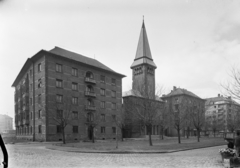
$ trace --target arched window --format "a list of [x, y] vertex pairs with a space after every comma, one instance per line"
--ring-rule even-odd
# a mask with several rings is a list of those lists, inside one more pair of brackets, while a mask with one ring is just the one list
[[86, 73], [86, 77], [89, 78], [94, 79], [93, 73], [89, 71]]
[[86, 92], [94, 93], [94, 89], [91, 85], [87, 85], [86, 90]]

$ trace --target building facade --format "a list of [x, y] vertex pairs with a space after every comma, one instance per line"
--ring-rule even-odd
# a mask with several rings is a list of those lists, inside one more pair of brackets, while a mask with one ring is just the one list
[[186, 136], [187, 134], [190, 136], [196, 135], [196, 130], [192, 122], [192, 117], [194, 113], [198, 113], [194, 115], [197, 116], [201, 116], [201, 118], [195, 118], [201, 122], [202, 122], [201, 125], [204, 121], [204, 117], [205, 109], [204, 111], [205, 105], [205, 100], [200, 98], [200, 97], [191, 92], [187, 90], [182, 88], [178, 88], [174, 86], [172, 91], [168, 94], [167, 95], [163, 95], [162, 100], [164, 100], [166, 104], [166, 108], [169, 114], [173, 116], [172, 119], [171, 123], [168, 128], [168, 129], [165, 130], [165, 135], [168, 136], [177, 136], [177, 132], [175, 122], [177, 117], [177, 123], [179, 120], [179, 124], [181, 131], [181, 136]]
[[13, 118], [7, 115], [1, 115], [0, 113], [0, 133], [7, 132], [11, 130], [13, 130]]
[[206, 101], [205, 106], [206, 112], [205, 111], [206, 120], [207, 124], [208, 122], [207, 129], [211, 134], [214, 132], [220, 132], [218, 131], [227, 132], [232, 132], [240, 128], [240, 104], [239, 104], [230, 97], [224, 97], [221, 95], [219, 93], [217, 97], [207, 98]]
[[[65, 129], [65, 136], [67, 140], [92, 139], [93, 136], [99, 139], [115, 138], [117, 128], [114, 120], [121, 109], [122, 101], [122, 79], [124, 75], [118, 73], [109, 68], [98, 61], [61, 48], [56, 47], [50, 51], [42, 50], [27, 60], [14, 82], [12, 86], [15, 87], [15, 121], [17, 138], [23, 138], [35, 140], [52, 141], [61, 140], [62, 138], [60, 125], [57, 121], [63, 116], [68, 119], [68, 124]], [[94, 122], [94, 127], [91, 126]]]

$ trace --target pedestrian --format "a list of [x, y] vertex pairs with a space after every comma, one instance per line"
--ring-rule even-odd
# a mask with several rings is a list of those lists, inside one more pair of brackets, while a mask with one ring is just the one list
[[237, 136], [234, 141], [235, 151], [236, 149], [236, 156], [239, 157], [240, 151], [240, 130], [237, 130]]

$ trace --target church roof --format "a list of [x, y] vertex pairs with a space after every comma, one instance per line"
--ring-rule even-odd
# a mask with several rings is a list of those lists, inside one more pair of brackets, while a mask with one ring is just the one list
[[156, 68], [157, 68], [157, 67], [153, 61], [152, 57], [148, 40], [145, 26], [144, 21], [143, 22], [142, 26], [138, 43], [136, 55], [133, 63], [131, 66], [131, 68], [141, 64], [148, 64]]
[[185, 89], [179, 88], [174, 88], [174, 90], [173, 90], [168, 94], [162, 97], [163, 98], [175, 96], [180, 95], [186, 95], [197, 98], [202, 99], [200, 97], [193, 93]]

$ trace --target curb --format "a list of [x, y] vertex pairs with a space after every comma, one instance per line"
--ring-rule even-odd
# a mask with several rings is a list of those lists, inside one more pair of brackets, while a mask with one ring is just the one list
[[[50, 150], [54, 150], [66, 152], [84, 153], [89, 153], [106, 154], [161, 154], [172, 153], [185, 151], [192, 150], [207, 148], [221, 146], [225, 146], [223, 145], [210, 145], [212, 146], [207, 146], [195, 148], [191, 148], [175, 150], [158, 151], [148, 151], [150, 152], [142, 151], [135, 152], [133, 151], [92, 151], [76, 150], [77, 151], [73, 150], [62, 150], [58, 148], [46, 147], [45, 148]], [[73, 148], [71, 149], [75, 149], [77, 148]], [[68, 148], [69, 148], [71, 147], [66, 147]], [[65, 148], [65, 147], [61, 147], [64, 148]]]

